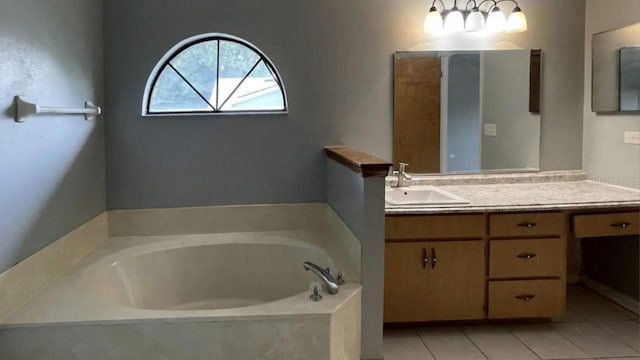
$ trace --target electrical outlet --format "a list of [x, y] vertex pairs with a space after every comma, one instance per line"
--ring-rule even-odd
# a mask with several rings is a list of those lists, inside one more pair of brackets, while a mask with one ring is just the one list
[[624, 134], [624, 143], [629, 144], [640, 144], [640, 132], [636, 131], [625, 131]]
[[496, 124], [490, 123], [485, 123], [484, 126], [484, 135], [487, 136], [497, 136], [497, 128]]

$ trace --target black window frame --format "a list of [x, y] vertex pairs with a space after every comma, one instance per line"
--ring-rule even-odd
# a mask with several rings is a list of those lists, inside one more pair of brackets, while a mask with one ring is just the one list
[[[284, 114], [288, 113], [288, 101], [284, 83], [280, 75], [272, 61], [257, 47], [248, 41], [232, 35], [220, 33], [209, 33], [195, 36], [185, 39], [168, 51], [156, 65], [148, 79], [145, 91], [143, 105], [143, 116], [217, 115], [252, 114]], [[268, 109], [262, 110], [258, 109], [242, 110], [224, 110], [218, 109], [205, 98], [171, 63], [173, 59], [180, 55], [191, 47], [201, 43], [210, 41], [218, 41], [217, 46], [218, 46], [216, 66], [216, 84], [218, 84], [220, 68], [220, 41], [225, 41], [237, 43], [249, 49], [258, 55], [258, 60], [242, 79], [239, 83], [223, 102], [220, 107], [221, 109], [245, 80], [262, 61], [277, 84], [283, 99], [283, 110], [278, 110]], [[167, 67], [169, 67], [205, 102], [214, 110], [164, 111], [151, 111], [151, 97], [160, 76]], [[220, 87], [216, 85], [216, 93]], [[216, 95], [216, 100], [220, 100], [217, 94]]]

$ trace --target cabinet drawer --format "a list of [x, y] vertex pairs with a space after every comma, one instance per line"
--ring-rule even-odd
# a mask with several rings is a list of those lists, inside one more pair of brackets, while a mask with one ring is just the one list
[[635, 235], [639, 234], [640, 212], [620, 212], [618, 213], [597, 214], [579, 215], [573, 216], [573, 226], [575, 237], [579, 238], [609, 236], [614, 236]]
[[491, 278], [543, 277], [561, 277], [564, 267], [565, 247], [564, 238], [551, 238], [549, 239], [505, 240], [492, 240], [490, 243], [489, 273]]
[[552, 280], [532, 280], [510, 281], [489, 281], [488, 317], [492, 319], [515, 318], [542, 318], [557, 317], [562, 315], [564, 311], [565, 299], [564, 283], [558, 279]]
[[483, 238], [485, 231], [485, 217], [481, 214], [473, 215], [428, 215], [406, 216], [387, 216], [385, 220], [385, 236], [386, 240], [396, 241], [422, 239], [446, 239], [451, 238], [464, 239]]
[[506, 214], [494, 214], [490, 216], [489, 234], [493, 237], [535, 236], [552, 235], [562, 235], [565, 231], [564, 218], [563, 213], [528, 213]]

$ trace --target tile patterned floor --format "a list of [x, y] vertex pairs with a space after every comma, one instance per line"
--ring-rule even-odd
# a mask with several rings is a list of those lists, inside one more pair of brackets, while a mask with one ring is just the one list
[[549, 323], [492, 325], [409, 328], [385, 328], [383, 352], [385, 360], [522, 360], [590, 359], [611, 360], [615, 359], [640, 360], [640, 328], [638, 315], [619, 307], [595, 294], [578, 286], [570, 286], [567, 290], [567, 313], [561, 318], [554, 319]]

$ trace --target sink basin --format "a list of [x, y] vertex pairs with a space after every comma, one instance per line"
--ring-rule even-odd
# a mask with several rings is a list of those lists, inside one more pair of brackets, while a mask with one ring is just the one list
[[385, 200], [387, 205], [392, 206], [451, 206], [470, 205], [469, 201], [463, 198], [433, 186], [414, 186], [410, 187], [402, 187], [398, 188], [386, 187]]

